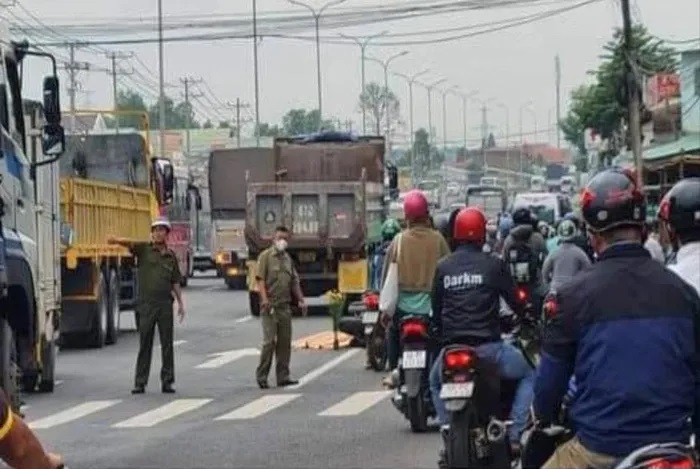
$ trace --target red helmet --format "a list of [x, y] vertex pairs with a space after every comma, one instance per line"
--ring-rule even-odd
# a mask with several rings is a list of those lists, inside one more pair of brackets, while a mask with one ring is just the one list
[[463, 241], [479, 243], [484, 243], [486, 236], [486, 228], [487, 220], [483, 212], [477, 208], [473, 207], [468, 207], [461, 210], [457, 215], [454, 222], [453, 236], [453, 240], [458, 241]]
[[429, 211], [428, 202], [424, 194], [418, 190], [412, 190], [405, 195], [403, 204], [404, 208], [404, 218], [409, 221], [424, 218], [429, 216]]

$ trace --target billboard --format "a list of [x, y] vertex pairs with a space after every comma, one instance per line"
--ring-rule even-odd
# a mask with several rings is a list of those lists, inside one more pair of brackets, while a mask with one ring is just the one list
[[646, 86], [646, 96], [645, 103], [649, 106], [654, 106], [671, 99], [680, 98], [681, 94], [680, 78], [678, 74], [672, 73], [659, 73], [648, 78]]

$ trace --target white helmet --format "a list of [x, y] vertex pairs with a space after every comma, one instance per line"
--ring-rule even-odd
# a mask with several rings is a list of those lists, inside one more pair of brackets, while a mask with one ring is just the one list
[[157, 227], [164, 227], [169, 231], [171, 231], [171, 225], [168, 219], [164, 217], [158, 217], [152, 222], [151, 226], [151, 230], [152, 230]]

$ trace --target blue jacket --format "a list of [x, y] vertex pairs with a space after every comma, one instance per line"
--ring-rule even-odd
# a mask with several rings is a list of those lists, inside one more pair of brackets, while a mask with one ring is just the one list
[[550, 421], [557, 412], [572, 373], [576, 379], [577, 393], [570, 415], [581, 443], [589, 450], [619, 458], [644, 445], [658, 442], [687, 441], [692, 430], [700, 433], [700, 299], [695, 291], [679, 277], [651, 258], [647, 250], [638, 244], [619, 244], [609, 248], [599, 257], [599, 261], [561, 288], [556, 297], [557, 313], [545, 330], [541, 361], [535, 385], [535, 413], [541, 420]]
[[381, 290], [382, 284], [381, 286], [383, 275], [382, 271], [385, 255], [392, 241], [383, 241], [380, 247], [375, 252], [371, 260], [370, 269], [371, 289], [379, 291]]

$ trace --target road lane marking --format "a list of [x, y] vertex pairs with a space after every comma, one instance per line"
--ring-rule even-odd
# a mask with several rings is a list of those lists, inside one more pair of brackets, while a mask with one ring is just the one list
[[356, 348], [347, 351], [308, 373], [299, 379], [299, 383], [295, 385], [289, 386], [285, 389], [293, 390], [298, 389], [317, 378], [328, 371], [334, 368], [363, 350], [363, 349]]
[[234, 323], [238, 324], [247, 322], [253, 319], [253, 317], [249, 315], [235, 320]]
[[102, 400], [100, 401], [89, 401], [54, 414], [34, 421], [29, 423], [29, 427], [33, 429], [47, 429], [79, 419], [86, 416], [113, 406], [121, 402], [121, 400]]
[[367, 391], [363, 392], [357, 392], [351, 395], [347, 398], [319, 413], [319, 416], [333, 417], [350, 416], [358, 415], [376, 404], [390, 395], [392, 391]]
[[201, 369], [215, 369], [242, 358], [250, 356], [260, 356], [260, 350], [253, 348], [244, 348], [246, 349], [241, 349], [219, 352], [209, 355], [210, 359], [205, 362], [198, 365], [194, 368]]
[[220, 286], [218, 285], [216, 286], [211, 286], [206, 288], [205, 291], [210, 291], [208, 292], [219, 290], [223, 287]]
[[152, 427], [162, 422], [176, 417], [180, 415], [197, 409], [209, 403], [213, 399], [176, 399], [176, 400], [152, 410], [143, 413], [121, 422], [112, 425], [113, 428], [137, 428]]
[[284, 405], [301, 396], [301, 394], [274, 394], [261, 397], [247, 404], [219, 417], [214, 420], [247, 420], [256, 418]]

